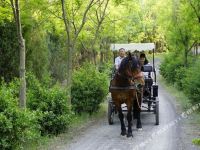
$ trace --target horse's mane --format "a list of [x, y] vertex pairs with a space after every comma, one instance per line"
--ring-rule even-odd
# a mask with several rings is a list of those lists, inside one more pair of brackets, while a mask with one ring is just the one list
[[125, 71], [126, 68], [128, 63], [130, 62], [128, 61], [131, 61], [132, 67], [132, 68], [136, 68], [134, 69], [139, 68], [139, 61], [135, 56], [131, 56], [133, 58], [131, 59], [130, 60], [130, 56], [129, 56], [128, 56], [124, 58], [121, 63], [118, 70], [121, 74], [124, 70]]

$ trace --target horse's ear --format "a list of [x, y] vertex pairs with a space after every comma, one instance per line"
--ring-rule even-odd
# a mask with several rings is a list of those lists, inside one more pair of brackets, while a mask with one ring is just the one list
[[131, 52], [128, 52], [129, 61], [130, 60], [132, 60], [132, 57]]

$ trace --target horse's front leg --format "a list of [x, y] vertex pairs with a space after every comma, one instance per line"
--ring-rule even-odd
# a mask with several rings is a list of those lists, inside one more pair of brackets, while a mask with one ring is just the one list
[[129, 109], [128, 107], [127, 119], [128, 123], [128, 130], [127, 137], [133, 137], [132, 130], [132, 112], [131, 114], [132, 110], [132, 106], [131, 104]]
[[118, 107], [118, 114], [121, 124], [121, 134], [122, 136], [126, 135], [126, 128], [124, 122], [124, 116], [122, 112], [121, 105]]
[[136, 128], [139, 130], [142, 130], [142, 125], [140, 115], [141, 109], [141, 105], [142, 97], [141, 93], [137, 93], [136, 99], [134, 101], [134, 107], [133, 105], [135, 116], [137, 120]]
[[138, 113], [137, 116], [138, 116], [137, 119], [137, 125], [136, 126], [138, 130], [142, 130], [142, 125], [140, 117], [140, 110], [136, 113]]

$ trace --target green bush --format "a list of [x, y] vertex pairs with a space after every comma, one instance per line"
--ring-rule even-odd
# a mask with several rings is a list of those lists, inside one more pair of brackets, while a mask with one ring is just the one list
[[30, 73], [28, 74], [27, 75], [27, 84], [28, 88], [27, 92], [28, 106], [31, 110], [36, 110], [39, 112], [38, 117], [41, 127], [41, 131], [42, 135], [53, 134], [58, 134], [64, 131], [68, 128], [69, 122], [70, 124], [72, 114], [68, 105], [67, 98], [67, 92], [59, 87], [59, 86], [55, 85], [51, 88], [47, 86], [48, 85], [42, 86], [38, 80]]
[[8, 20], [1, 20], [0, 23], [0, 77], [4, 77], [4, 80], [7, 82], [11, 81], [14, 77], [18, 77], [19, 75], [19, 68], [18, 70], [19, 64], [19, 52], [17, 34], [15, 22], [12, 22]]
[[193, 65], [192, 67], [188, 68], [185, 76], [186, 76], [183, 80], [184, 91], [189, 98], [190, 99], [194, 102], [196, 103], [200, 102], [200, 98], [199, 100], [200, 94], [200, 70], [199, 72], [200, 64], [200, 59], [198, 59]]
[[[181, 78], [182, 78], [182, 74], [179, 73], [183, 73], [183, 69], [182, 71], [183, 65], [183, 59], [175, 54], [173, 53], [171, 54], [170, 54], [166, 56], [164, 61], [160, 66], [160, 72], [163, 77], [170, 83], [174, 83], [173, 84]], [[177, 83], [180, 85], [181, 85], [181, 83]]]
[[88, 63], [78, 70], [74, 72], [73, 78], [72, 91], [72, 107], [75, 112], [81, 114], [82, 112], [86, 112], [90, 114], [91, 114], [94, 112], [98, 111], [101, 102], [103, 101], [107, 94], [108, 90], [108, 78], [106, 74], [104, 73], [100, 73], [100, 72], [96, 70], [95, 66], [92, 65]]
[[111, 77], [113, 69], [113, 64], [111, 63], [104, 63], [100, 64], [99, 68], [99, 72], [107, 74], [110, 78]]
[[193, 138], [192, 143], [200, 146], [200, 138], [196, 138], [198, 139], [194, 139]]
[[0, 141], [0, 149], [18, 149], [23, 147], [23, 143], [31, 142], [32, 141], [37, 139], [40, 135], [40, 130], [39, 132], [40, 127], [37, 120], [36, 114], [35, 112], [31, 112], [28, 110], [22, 110], [18, 108], [18, 102], [17, 104], [18, 99], [16, 97], [16, 91], [18, 83], [16, 82], [11, 82], [8, 86], [4, 83], [1, 84], [0, 89]]
[[195, 59], [188, 58], [189, 65], [186, 67], [183, 66], [183, 61], [182, 57], [179, 56], [174, 53], [171, 53], [166, 57], [164, 61], [161, 65], [160, 67], [161, 75], [170, 83], [176, 85], [176, 87], [180, 89], [181, 90], [183, 90], [188, 97], [193, 103], [197, 103], [200, 102], [199, 98], [200, 96], [200, 74], [199, 70], [200, 66], [200, 59], [196, 57]]
[[180, 90], [183, 90], [184, 88], [183, 86], [184, 82], [183, 84], [183, 79], [184, 79], [186, 75], [185, 75], [187, 70], [188, 69], [184, 67], [180, 67], [176, 69], [175, 72], [175, 76], [176, 74], [175, 79], [175, 83], [176, 87]]

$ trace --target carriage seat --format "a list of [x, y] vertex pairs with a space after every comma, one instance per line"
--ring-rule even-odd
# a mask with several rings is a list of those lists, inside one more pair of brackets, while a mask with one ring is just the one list
[[144, 72], [153, 72], [153, 66], [152, 66], [148, 64], [147, 65], [143, 65], [141, 70]]
[[145, 85], [145, 87], [151, 87], [153, 84], [153, 80], [151, 76], [151, 72], [153, 72], [153, 67], [152, 66], [148, 64], [149, 65], [145, 65], [142, 67], [142, 71], [145, 73], [143, 74], [147, 73], [147, 75], [144, 75]]
[[153, 84], [153, 79], [152, 78], [147, 76], [146, 78], [146, 76], [144, 77], [145, 83], [145, 87], [151, 87]]

